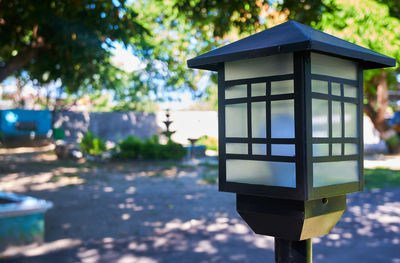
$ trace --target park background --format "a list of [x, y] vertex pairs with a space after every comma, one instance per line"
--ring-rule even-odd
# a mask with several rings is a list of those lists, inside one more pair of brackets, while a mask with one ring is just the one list
[[[273, 260], [273, 238], [254, 235], [236, 213], [234, 195], [217, 192], [217, 95], [216, 74], [186, 68], [187, 59], [289, 20], [294, 20], [346, 40], [400, 60], [400, 4], [393, 0], [232, 1], [182, 0], [98, 1], [80, 0], [68, 2], [58, 0], [37, 2], [1, 0], [0, 5], [0, 107], [2, 115], [44, 111], [51, 116], [50, 126], [42, 141], [37, 140], [38, 134], [26, 133], [16, 139], [1, 132], [2, 146], [0, 153], [0, 191], [22, 194], [52, 201], [53, 207], [45, 214], [44, 241], [8, 247], [0, 255], [5, 262], [251, 262]], [[400, 82], [398, 66], [389, 69], [364, 71], [364, 126], [366, 191], [349, 196], [347, 212], [329, 235], [315, 239], [314, 262], [400, 262], [400, 137]], [[69, 150], [66, 155], [59, 154], [56, 148]], [[198, 139], [192, 148], [189, 139]]]

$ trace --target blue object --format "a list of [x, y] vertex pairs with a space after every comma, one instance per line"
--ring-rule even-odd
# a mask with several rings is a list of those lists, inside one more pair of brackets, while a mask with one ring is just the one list
[[51, 111], [47, 110], [39, 110], [41, 111], [18, 109], [12, 109], [8, 110], [0, 110], [0, 130], [4, 137], [19, 136], [31, 136], [34, 131], [35, 136], [39, 136], [44, 137], [48, 135], [52, 127], [52, 116]]
[[393, 116], [389, 121], [390, 126], [396, 125], [400, 124], [400, 110], [399, 112], [395, 112]]
[[44, 236], [44, 212], [52, 207], [52, 203], [48, 201], [43, 200], [27, 196], [4, 192], [0, 192], [0, 250], [3, 250], [7, 247], [13, 245], [23, 245], [35, 242], [43, 242]]
[[286, 53], [298, 51], [315, 51], [360, 61], [364, 69], [371, 69], [392, 66], [396, 66], [396, 60], [392, 58], [378, 53], [325, 33], [294, 21], [289, 21], [219, 48], [213, 50], [209, 52], [188, 60], [188, 64], [189, 68], [194, 68], [218, 71], [218, 64], [228, 61], [232, 61], [242, 59], [247, 59], [281, 53]]

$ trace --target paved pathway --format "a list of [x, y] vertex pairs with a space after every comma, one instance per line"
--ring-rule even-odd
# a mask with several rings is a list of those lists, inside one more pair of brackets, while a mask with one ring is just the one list
[[[47, 161], [40, 161], [40, 158], [19, 158], [18, 162], [6, 161], [0, 172], [0, 190], [11, 190], [54, 201], [55, 207], [46, 214], [46, 241], [43, 245], [9, 249], [3, 256], [8, 255], [2, 262], [31, 263], [52, 262], [63, 263], [76, 262], [89, 263], [93, 262], [116, 263], [138, 262], [142, 263], [167, 262], [273, 262], [273, 238], [255, 235], [240, 218], [235, 211], [235, 194], [219, 193], [215, 184], [206, 184], [201, 181], [201, 175], [216, 172], [203, 166], [195, 167], [157, 163], [106, 164], [102, 165], [85, 164], [77, 167], [74, 163], [56, 163], [47, 155]], [[348, 198], [348, 210], [330, 235], [320, 238], [314, 238], [314, 262], [357, 262], [370, 263], [383, 262], [400, 263], [400, 188], [355, 194]], [[33, 164], [29, 160], [39, 161]]]

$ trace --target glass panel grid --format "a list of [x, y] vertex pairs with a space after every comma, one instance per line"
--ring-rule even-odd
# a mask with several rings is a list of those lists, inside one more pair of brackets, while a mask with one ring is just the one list
[[342, 136], [342, 113], [341, 102], [339, 101], [332, 101], [332, 137], [339, 138], [343, 137]]
[[226, 153], [229, 154], [248, 154], [248, 144], [246, 143], [226, 143]]
[[[312, 93], [312, 138], [359, 138], [358, 118], [357, 114], [359, 107], [359, 103], [357, 97], [357, 86], [355, 85], [346, 84], [348, 81], [344, 84], [333, 78], [327, 76], [326, 81], [328, 89], [328, 94]], [[354, 91], [347, 91], [348, 97], [344, 97], [345, 91], [345, 86], [346, 88]]]
[[226, 105], [225, 108], [225, 121], [226, 133], [226, 137], [247, 137], [248, 135], [247, 122], [247, 104], [243, 103], [239, 103], [241, 104], [234, 104]]
[[295, 156], [295, 145], [293, 144], [271, 144], [271, 155], [276, 156]]
[[265, 185], [274, 186], [289, 187], [296, 188], [296, 167], [295, 163], [283, 162], [267, 161], [251, 160], [247, 160], [228, 159], [226, 162], [226, 180], [229, 182], [245, 183], [250, 184]]
[[266, 122], [266, 103], [265, 101], [263, 102], [255, 102], [251, 103], [251, 123], [252, 137], [255, 138], [266, 138], [267, 125]]
[[252, 154], [255, 155], [267, 155], [267, 145], [265, 144], [252, 144]]
[[343, 96], [346, 97], [357, 98], [357, 87], [353, 85], [348, 85], [344, 84], [343, 91], [344, 92]]
[[247, 97], [247, 85], [243, 84], [244, 85], [236, 85], [228, 87], [225, 88], [225, 97], [226, 99], [243, 98]]
[[329, 156], [329, 144], [327, 143], [322, 144], [314, 143], [312, 148], [313, 152], [313, 156], [315, 157], [324, 156]]
[[341, 87], [340, 83], [335, 82], [331, 82], [331, 88], [332, 86], [331, 94], [335, 96], [341, 96], [341, 89], [340, 85]]
[[312, 98], [312, 135], [313, 137], [324, 138], [328, 138], [329, 136], [329, 126], [328, 122], [329, 118], [328, 113], [329, 115], [329, 101], [327, 100], [316, 99]]
[[266, 96], [266, 83], [264, 82], [260, 83], [255, 83], [251, 84], [251, 93], [252, 97], [259, 96]]
[[293, 53], [284, 53], [270, 56], [247, 59], [225, 62], [225, 81], [234, 80], [247, 79], [280, 75], [293, 74]]
[[313, 52], [311, 54], [311, 74], [318, 74], [322, 75], [333, 76], [350, 80], [357, 80], [357, 66], [356, 62], [349, 60], [334, 57]]
[[357, 109], [357, 105], [353, 103], [344, 103], [344, 117], [345, 131], [344, 133], [345, 137], [358, 137], [358, 131], [357, 124], [358, 120]]
[[328, 94], [328, 82], [326, 81], [324, 81], [312, 79], [311, 83], [312, 91], [313, 92], [322, 93], [324, 94]]
[[[325, 114], [328, 121], [324, 127], [328, 127], [328, 131], [324, 130], [324, 136], [316, 136], [314, 132], [312, 133], [313, 141], [312, 147], [313, 173], [314, 187], [318, 187], [359, 181], [359, 142], [360, 135], [358, 115], [360, 108], [358, 93], [358, 84], [354, 81], [327, 76], [323, 76], [311, 75], [321, 80], [325, 80], [328, 85], [328, 90], [327, 94], [313, 90], [311, 94], [312, 108], [312, 114], [319, 115]], [[315, 108], [314, 101], [328, 101], [322, 106], [323, 111]]]
[[342, 154], [342, 144], [340, 143], [333, 143], [332, 146], [332, 156], [341, 156]]
[[294, 100], [275, 100], [271, 102], [271, 138], [295, 138], [294, 119]]
[[[240, 91], [240, 95], [231, 95], [225, 98], [225, 136], [227, 160], [233, 160], [237, 158], [244, 159], [247, 154], [246, 160], [251, 159], [253, 155], [258, 161], [260, 157], [266, 160], [272, 159], [287, 162], [295, 163], [295, 153], [294, 106], [295, 102], [294, 97], [294, 82], [293, 77], [286, 76], [273, 76], [270, 80], [260, 81], [260, 79], [251, 80], [239, 81], [228, 81], [227, 86], [234, 87]], [[272, 93], [271, 86], [273, 82], [280, 87], [281, 91]], [[277, 145], [274, 140], [280, 140]], [[242, 97], [244, 93], [246, 89], [246, 96]], [[231, 84], [241, 83], [236, 86]], [[230, 124], [232, 122], [237, 124]], [[237, 157], [235, 155], [241, 155]]]
[[346, 161], [323, 162], [313, 163], [313, 187], [319, 187], [331, 185], [347, 183], [354, 182], [359, 182], [359, 170], [358, 168], [359, 164], [359, 160], [348, 160]]
[[271, 82], [271, 95], [283, 94], [287, 94], [294, 93], [294, 80], [290, 79], [292, 80], [275, 81]]

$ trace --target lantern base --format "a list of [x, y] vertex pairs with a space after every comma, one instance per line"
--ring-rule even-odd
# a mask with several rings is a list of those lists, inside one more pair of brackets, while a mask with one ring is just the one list
[[332, 229], [341, 217], [346, 209], [346, 195], [314, 200], [304, 201], [281, 199], [270, 198], [237, 194], [237, 210], [240, 215], [253, 231], [258, 234], [272, 236], [295, 241], [304, 240], [323, 235], [328, 234]]

